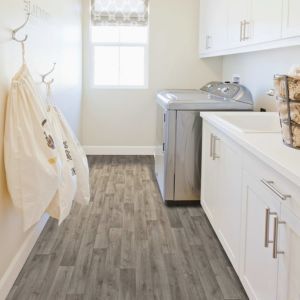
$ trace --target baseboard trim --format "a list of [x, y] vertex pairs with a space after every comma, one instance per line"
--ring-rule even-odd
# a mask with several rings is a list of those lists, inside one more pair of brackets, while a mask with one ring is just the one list
[[155, 151], [155, 146], [85, 146], [83, 147], [87, 155], [154, 155]]
[[10, 264], [6, 271], [0, 280], [0, 300], [5, 300], [13, 285], [24, 265], [37, 240], [46, 224], [48, 220], [49, 216], [45, 214], [42, 218], [40, 222], [35, 226], [25, 240]]

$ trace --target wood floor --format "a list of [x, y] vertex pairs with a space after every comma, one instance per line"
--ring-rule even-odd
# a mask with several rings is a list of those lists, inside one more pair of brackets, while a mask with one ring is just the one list
[[134, 300], [159, 299], [163, 300], [174, 299], [195, 299], [199, 300], [228, 299], [248, 299], [239, 281], [200, 207], [187, 207], [173, 208], [165, 207], [161, 199], [154, 175], [154, 165], [153, 158], [149, 156], [93, 156], [89, 158], [91, 170], [92, 203], [86, 207], [75, 205], [69, 218], [58, 228], [56, 220], [50, 219], [7, 298], [24, 300], [31, 299], [104, 299], [123, 299]]

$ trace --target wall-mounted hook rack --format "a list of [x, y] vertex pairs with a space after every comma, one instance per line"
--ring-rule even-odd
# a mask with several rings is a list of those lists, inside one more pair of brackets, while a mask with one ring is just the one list
[[52, 84], [54, 81], [54, 79], [52, 79], [48, 81], [45, 80], [47, 76], [51, 74], [55, 70], [56, 64], [57, 63], [53, 63], [53, 65], [51, 69], [51, 70], [46, 73], [41, 75], [42, 81], [43, 83], [48, 84]]
[[25, 27], [29, 21], [30, 17], [30, 13], [27, 13], [26, 21], [19, 27], [13, 30], [12, 31], [12, 39], [20, 43], [24, 43], [27, 39], [28, 37], [27, 33], [23, 39], [18, 39], [16, 36], [17, 32]]

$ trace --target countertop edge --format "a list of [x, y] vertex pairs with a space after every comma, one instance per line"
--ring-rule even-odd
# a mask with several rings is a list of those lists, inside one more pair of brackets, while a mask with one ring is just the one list
[[[271, 158], [265, 153], [256, 148], [254, 144], [247, 141], [246, 137], [247, 133], [239, 133], [235, 130], [230, 128], [230, 127], [225, 125], [220, 119], [217, 112], [201, 112], [200, 114], [202, 118], [206, 121], [211, 124], [226, 135], [227, 135], [235, 142], [242, 147], [248, 152], [252, 154], [264, 163], [286, 178], [299, 188], [300, 188], [300, 177], [283, 165], [279, 163]], [[252, 136], [255, 133], [251, 133]], [[269, 134], [274, 134], [273, 132]]]

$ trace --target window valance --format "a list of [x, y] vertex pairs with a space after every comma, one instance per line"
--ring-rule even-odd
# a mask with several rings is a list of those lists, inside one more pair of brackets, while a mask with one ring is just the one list
[[93, 25], [99, 26], [103, 25], [104, 26], [113, 25], [122, 26], [126, 25], [133, 26], [146, 26], [148, 23], [148, 18], [149, 0], [91, 0], [91, 20]]

